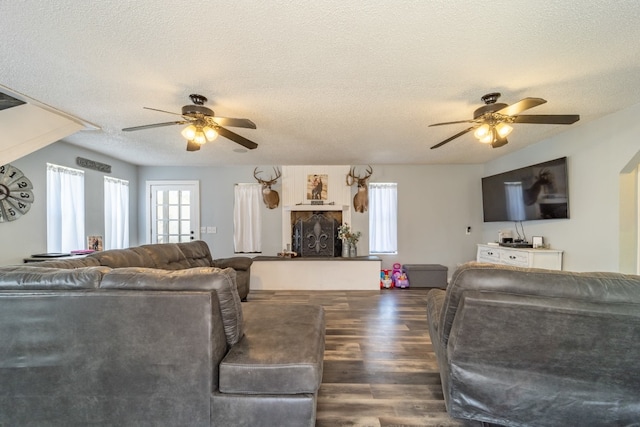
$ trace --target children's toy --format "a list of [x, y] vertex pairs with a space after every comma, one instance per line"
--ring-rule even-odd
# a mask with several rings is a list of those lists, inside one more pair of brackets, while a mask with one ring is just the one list
[[397, 279], [402, 275], [401, 264], [399, 263], [394, 263], [392, 272], [391, 277], [393, 284], [393, 285], [397, 287]]
[[409, 282], [407, 277], [406, 274], [402, 273], [396, 280], [395, 285], [395, 287], [402, 288], [408, 288], [409, 286]]
[[389, 270], [381, 270], [381, 274], [380, 287], [383, 288], [389, 288], [393, 287], [393, 282], [389, 275]]

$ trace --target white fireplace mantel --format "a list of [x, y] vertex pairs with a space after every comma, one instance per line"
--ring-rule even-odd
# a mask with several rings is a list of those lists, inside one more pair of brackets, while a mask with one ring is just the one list
[[[342, 223], [351, 223], [351, 187], [346, 184], [346, 177], [350, 170], [350, 165], [311, 165], [307, 166], [282, 166], [282, 248], [285, 249], [292, 244], [291, 212], [298, 211], [315, 212], [342, 211]], [[322, 175], [327, 177], [325, 184], [326, 199], [322, 200], [323, 204], [316, 204], [312, 205], [309, 199], [308, 182], [309, 176]]]
[[321, 205], [314, 205], [302, 204], [304, 205], [287, 206], [283, 207], [283, 211], [291, 212], [300, 211], [346, 211], [350, 210], [350, 205], [337, 205], [335, 204], [331, 205], [327, 204]]

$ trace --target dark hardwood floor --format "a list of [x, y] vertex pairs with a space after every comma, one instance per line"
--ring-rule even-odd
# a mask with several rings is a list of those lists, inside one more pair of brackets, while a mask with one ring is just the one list
[[250, 304], [266, 301], [321, 304], [326, 310], [326, 343], [323, 380], [318, 399], [316, 427], [360, 426], [385, 427], [414, 426], [459, 426], [463, 424], [449, 417], [445, 408], [437, 365], [429, 336], [426, 315], [426, 289], [386, 289], [377, 291], [251, 291], [248, 299]]

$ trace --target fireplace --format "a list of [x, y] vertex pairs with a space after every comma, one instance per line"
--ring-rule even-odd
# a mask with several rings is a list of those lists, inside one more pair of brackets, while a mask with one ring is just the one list
[[342, 211], [291, 211], [292, 235], [292, 250], [297, 253], [299, 257], [337, 257], [341, 255], [342, 243], [338, 237], [338, 229], [342, 223]]

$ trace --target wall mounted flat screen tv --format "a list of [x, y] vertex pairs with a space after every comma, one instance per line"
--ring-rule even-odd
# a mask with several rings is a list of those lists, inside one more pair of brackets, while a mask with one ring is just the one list
[[569, 218], [569, 202], [567, 164], [567, 157], [557, 159], [502, 173], [482, 178], [482, 190], [484, 222], [513, 221], [541, 220], [552, 219], [564, 219]]

